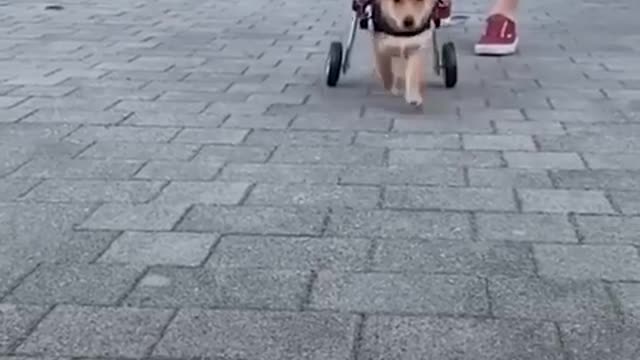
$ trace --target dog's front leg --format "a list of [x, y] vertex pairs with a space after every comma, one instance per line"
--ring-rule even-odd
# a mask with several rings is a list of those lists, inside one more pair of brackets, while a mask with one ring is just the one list
[[391, 91], [394, 81], [392, 69], [392, 58], [388, 54], [382, 53], [376, 53], [376, 65], [378, 72], [383, 84], [383, 86], [387, 91]]
[[426, 59], [425, 51], [422, 49], [418, 49], [410, 54], [407, 59], [407, 62], [405, 78], [405, 99], [408, 104], [415, 106], [421, 106], [423, 102], [422, 89], [422, 85], [424, 77], [424, 71]]

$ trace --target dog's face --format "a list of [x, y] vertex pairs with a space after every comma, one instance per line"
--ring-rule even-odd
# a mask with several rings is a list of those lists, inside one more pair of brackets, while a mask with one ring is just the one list
[[379, 4], [382, 15], [390, 25], [401, 31], [409, 31], [414, 30], [424, 25], [433, 10], [436, 0], [377, 0]]

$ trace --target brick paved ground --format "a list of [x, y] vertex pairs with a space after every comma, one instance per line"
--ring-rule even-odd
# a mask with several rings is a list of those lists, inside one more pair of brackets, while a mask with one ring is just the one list
[[336, 90], [322, 87], [324, 55], [330, 41], [345, 33], [350, 15], [347, 0], [153, 1], [65, 1], [63, 11], [43, 11], [45, 3], [23, 0], [0, 0], [0, 358], [115, 358], [318, 359], [630, 360], [640, 358], [640, 102], [638, 4], [636, 0], [523, 1], [521, 54], [503, 59], [473, 57], [469, 51], [481, 29], [484, 1], [458, 1], [457, 11], [471, 16], [466, 25], [446, 30], [460, 50], [460, 84], [449, 92], [434, 78], [424, 114], [419, 115], [372, 84], [365, 40], [361, 41], [353, 69]]

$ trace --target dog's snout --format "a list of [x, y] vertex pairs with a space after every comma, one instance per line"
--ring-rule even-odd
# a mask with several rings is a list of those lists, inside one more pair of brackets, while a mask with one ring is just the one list
[[403, 22], [403, 26], [406, 28], [411, 28], [413, 27], [415, 22], [413, 18], [414, 17], [408, 16], [404, 18]]

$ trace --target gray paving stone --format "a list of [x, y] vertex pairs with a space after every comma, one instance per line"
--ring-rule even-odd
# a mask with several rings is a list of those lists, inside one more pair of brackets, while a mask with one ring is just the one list
[[505, 241], [524, 242], [577, 243], [578, 239], [573, 228], [566, 215], [560, 214], [496, 214], [476, 213], [476, 220], [479, 238], [484, 241]]
[[223, 165], [222, 163], [199, 162], [167, 161], [157, 160], [146, 163], [133, 177], [137, 179], [154, 180], [190, 181], [210, 181], [218, 174]]
[[30, 115], [33, 111], [21, 109], [0, 109], [0, 123], [14, 123], [22, 120]]
[[499, 318], [510, 318], [553, 321], [565, 321], [606, 320], [615, 319], [615, 312], [614, 307], [605, 289], [604, 284], [598, 281], [585, 280], [536, 278], [532, 277], [522, 278], [494, 277], [489, 280], [489, 295], [491, 299], [493, 314]]
[[614, 213], [613, 209], [603, 192], [599, 191], [566, 190], [528, 189], [519, 189], [518, 194], [522, 201], [523, 212], [539, 212], [568, 213], [572, 212], [579, 213], [596, 213], [609, 214]]
[[502, 166], [502, 160], [498, 152], [488, 151], [465, 151], [443, 150], [415, 150], [391, 149], [389, 156], [389, 164], [394, 165], [402, 165], [411, 166], [415, 165], [426, 166], [440, 166], [453, 167], [470, 166], [482, 168], [493, 168]]
[[204, 146], [192, 161], [199, 162], [222, 163], [228, 162], [235, 163], [265, 163], [275, 149], [273, 147], [255, 146], [218, 145], [204, 145]]
[[323, 115], [317, 116], [302, 115], [297, 117], [291, 124], [291, 128], [297, 129], [316, 130], [326, 130], [330, 129], [337, 130], [342, 130], [344, 129], [355, 130], [388, 131], [391, 127], [391, 118], [385, 117], [370, 117], [364, 118], [352, 117], [330, 116]]
[[555, 182], [559, 188], [589, 190], [621, 190], [640, 191], [640, 171], [595, 170], [575, 171], [560, 170], [551, 172], [551, 176], [555, 179]]
[[64, 265], [77, 264], [87, 264], [93, 261], [103, 252], [108, 248], [111, 243], [120, 233], [116, 231], [74, 231], [69, 234], [65, 234], [60, 242], [46, 247], [46, 257], [41, 260], [45, 263], [64, 264]]
[[[288, 128], [294, 117], [292, 116], [267, 116], [235, 115], [232, 114], [223, 124], [223, 128], [243, 128], [261, 130], [283, 130]], [[234, 84], [230, 90], [231, 90], [235, 87], [241, 86], [243, 84]]]
[[408, 166], [404, 165], [392, 165], [388, 167], [347, 166], [340, 174], [340, 184], [347, 184], [376, 185], [382, 184], [399, 185], [421, 185], [444, 186], [464, 186], [464, 174], [463, 169], [451, 167]]
[[560, 324], [560, 332], [567, 351], [569, 360], [594, 360], [601, 359], [622, 360], [638, 358], [640, 355], [640, 347], [636, 341], [640, 333], [639, 329], [636, 325], [613, 322], [593, 322], [584, 322], [565, 324]]
[[181, 310], [167, 330], [165, 335], [153, 353], [154, 356], [182, 358], [193, 357], [206, 357], [211, 358], [240, 355], [248, 360], [291, 360], [301, 357], [311, 360], [346, 360], [351, 358], [351, 352], [356, 325], [356, 315], [308, 312], [261, 312], [205, 310]]
[[323, 165], [287, 164], [228, 164], [223, 169], [218, 179], [224, 181], [246, 181], [262, 183], [270, 183], [281, 184], [285, 183], [334, 184], [338, 183], [339, 175], [343, 168], [339, 166]]
[[277, 206], [301, 206], [322, 207], [359, 208], [376, 208], [380, 197], [380, 188], [368, 186], [330, 185], [312, 184], [285, 184], [281, 185], [271, 184], [258, 184], [252, 191], [246, 201], [248, 205]]
[[632, 192], [628, 191], [624, 192], [618, 191], [612, 191], [611, 195], [613, 203], [621, 210], [623, 214], [628, 215], [640, 215], [640, 191], [634, 191]]
[[211, 113], [202, 115], [168, 111], [167, 112], [151, 111], [140, 111], [138, 110], [126, 119], [123, 124], [135, 126], [159, 126], [182, 127], [192, 127], [215, 128], [221, 125], [227, 116], [226, 114], [211, 114]]
[[47, 307], [29, 306], [4, 303], [0, 305], [0, 353], [9, 353], [13, 345], [26, 336], [31, 328], [47, 311]]
[[625, 153], [613, 154], [584, 153], [583, 155], [587, 163], [591, 169], [599, 169], [622, 170], [640, 170], [640, 162], [637, 161], [637, 154], [623, 154]]
[[555, 327], [552, 323], [505, 320], [455, 319], [424, 317], [404, 317], [374, 316], [367, 319], [364, 327], [362, 344], [359, 350], [359, 357], [373, 360], [398, 359], [416, 360], [420, 359], [465, 360], [510, 360], [514, 359], [527, 360], [560, 360], [564, 359]]
[[321, 238], [299, 237], [272, 237], [250, 236], [226, 236], [220, 241], [207, 264], [209, 266], [217, 268], [225, 267], [310, 270], [335, 269], [349, 271], [364, 271], [367, 267], [367, 255], [371, 245], [369, 240], [354, 238]]
[[171, 102], [167, 101], [161, 102], [157, 102], [124, 100], [118, 103], [113, 109], [119, 110], [137, 112], [175, 112], [191, 114], [197, 114], [201, 112], [206, 108], [207, 104], [206, 102], [200, 102], [196, 101], [188, 102]]
[[640, 143], [637, 142], [637, 137], [628, 134], [615, 136], [599, 134], [582, 134], [578, 135], [554, 136], [539, 136], [537, 139], [540, 145], [542, 151], [575, 152], [612, 153], [635, 153], [640, 152]]
[[636, 248], [622, 245], [618, 246], [588, 245], [534, 245], [534, 252], [539, 271], [542, 276], [553, 277], [564, 277], [578, 279], [599, 279], [613, 281], [629, 280], [634, 281], [640, 280], [640, 257]]
[[511, 135], [527, 135], [550, 134], [561, 135], [566, 133], [561, 123], [559, 122], [550, 122], [528, 121], [503, 121], [501, 117], [495, 116], [501, 120], [494, 122], [498, 134]]
[[482, 134], [489, 134], [493, 132], [490, 119], [474, 119], [474, 121], [464, 120], [460, 120], [455, 118], [451, 119], [435, 119], [427, 121], [421, 121], [414, 119], [405, 119], [399, 118], [394, 120], [393, 131], [402, 132], [415, 132], [438, 133], [459, 133]]
[[125, 111], [103, 111], [99, 112], [86, 110], [68, 109], [62, 109], [56, 107], [52, 108], [41, 108], [31, 115], [20, 121], [24, 123], [53, 124], [56, 123], [77, 124], [96, 125], [114, 125], [124, 120], [129, 113]]
[[356, 145], [377, 147], [398, 148], [425, 149], [461, 149], [461, 143], [458, 135], [452, 134], [430, 134], [408, 133], [387, 133], [359, 132], [354, 140]]
[[433, 212], [396, 211], [392, 210], [348, 210], [344, 209], [333, 211], [326, 233], [332, 236], [347, 237], [401, 238], [436, 239], [444, 239], [461, 240], [470, 238], [470, 222], [467, 216], [460, 214]]
[[106, 127], [98, 126], [84, 126], [73, 133], [66, 138], [71, 142], [90, 143], [94, 141], [103, 142], [136, 142], [159, 143], [166, 142], [173, 138], [179, 132], [178, 128], [137, 127], [125, 126], [110, 126]]
[[343, 165], [382, 165], [384, 154], [384, 149], [378, 148], [347, 146], [337, 147], [314, 147], [292, 146], [284, 146], [276, 149], [274, 154], [270, 161], [276, 163], [290, 163], [297, 164], [301, 163], [316, 164]]
[[365, 273], [337, 273], [322, 271], [318, 275], [313, 288], [310, 309], [373, 313], [416, 314], [487, 315], [489, 308], [488, 299], [486, 293], [485, 281], [476, 277], [447, 275]]
[[326, 215], [326, 210], [319, 209], [286, 207], [288, 208], [247, 206], [237, 207], [227, 207], [200, 205], [196, 205], [185, 215], [183, 220], [176, 228], [181, 231], [216, 232], [224, 234], [231, 233], [286, 235], [319, 235], [323, 228], [323, 222]]
[[528, 169], [538, 169], [542, 170], [553, 169], [584, 169], [585, 166], [578, 154], [574, 153], [528, 152], [505, 152], [504, 157], [509, 167], [513, 168]]
[[468, 173], [470, 186], [482, 188], [530, 188], [534, 189], [543, 188], [554, 188], [546, 171], [535, 169], [511, 169], [507, 168], [495, 169], [469, 168]]
[[143, 161], [129, 160], [98, 160], [76, 159], [61, 159], [57, 160], [45, 159], [33, 159], [10, 176], [18, 178], [72, 179], [82, 179], [122, 180], [130, 178], [143, 164]]
[[175, 205], [155, 203], [143, 204], [112, 204], [103, 204], [87, 219], [78, 227], [82, 229], [107, 230], [114, 230], [167, 231], [172, 230], [174, 226], [180, 219], [187, 209], [188, 205]]
[[163, 189], [162, 192], [155, 202], [170, 205], [190, 205], [195, 204], [218, 205], [235, 205], [240, 203], [247, 193], [251, 184], [246, 182], [226, 182], [216, 181], [214, 182], [173, 182]]
[[198, 144], [181, 144], [147, 143], [143, 144], [136, 142], [98, 142], [82, 153], [79, 158], [91, 159], [118, 160], [188, 160], [192, 158], [200, 148]]
[[243, 308], [293, 310], [299, 309], [305, 297], [311, 273], [297, 271], [275, 270], [238, 269], [163, 268], [150, 270], [127, 298], [126, 303], [131, 306], [152, 307], [179, 307], [230, 308], [239, 309]]
[[536, 151], [535, 145], [531, 136], [519, 135], [463, 135], [463, 140], [464, 148], [470, 150], [512, 150], [516, 151], [520, 150], [525, 151]]
[[423, 187], [409, 187], [387, 186], [385, 190], [384, 197], [383, 206], [388, 208], [401, 209], [444, 210], [458, 210], [463, 211], [467, 210], [471, 211], [475, 210], [498, 211], [516, 211], [516, 205], [513, 193], [510, 189], [503, 190], [499, 189], [461, 188]]
[[197, 266], [204, 261], [212, 247], [217, 243], [219, 236], [215, 234], [201, 234], [170, 232], [126, 232], [116, 239], [97, 262], [104, 263], [112, 263], [146, 265], [165, 265], [188, 266]]
[[138, 358], [143, 357], [153, 344], [157, 342], [165, 325], [169, 322], [172, 310], [121, 308], [58, 306], [42, 321], [28, 339], [16, 350], [21, 353], [43, 353], [55, 356], [84, 357], [117, 357]]
[[4, 201], [6, 202], [15, 200], [22, 195], [25, 194], [32, 188], [38, 184], [38, 181], [35, 179], [30, 179], [26, 180], [20, 179], [0, 179], [0, 201]]
[[180, 132], [176, 138], [171, 141], [175, 143], [186, 143], [209, 144], [238, 144], [242, 142], [249, 132], [248, 130], [234, 129], [206, 129], [188, 128]]
[[115, 305], [120, 298], [133, 286], [136, 279], [142, 272], [142, 268], [138, 267], [124, 266], [94, 265], [43, 265], [25, 279], [6, 299], [10, 302], [43, 305], [61, 304], [102, 305]]
[[354, 137], [354, 133], [350, 131], [316, 131], [294, 130], [255, 130], [250, 133], [245, 142], [250, 145], [261, 146], [281, 146], [285, 145], [290, 146], [346, 146], [352, 143]]
[[584, 242], [598, 244], [640, 244], [640, 217], [626, 217], [604, 216], [577, 216], [577, 223], [581, 233], [584, 237]]
[[379, 241], [374, 255], [373, 270], [380, 272], [417, 272], [459, 274], [487, 276], [499, 275], [512, 276], [534, 276], [534, 265], [531, 251], [528, 246], [519, 244], [510, 245], [443, 241], [431, 241], [399, 240], [389, 240]]
[[148, 201], [161, 191], [165, 182], [155, 181], [124, 181], [102, 180], [65, 180], [51, 179], [43, 182], [30, 191], [24, 198], [28, 200], [51, 202], [117, 202], [140, 203]]

